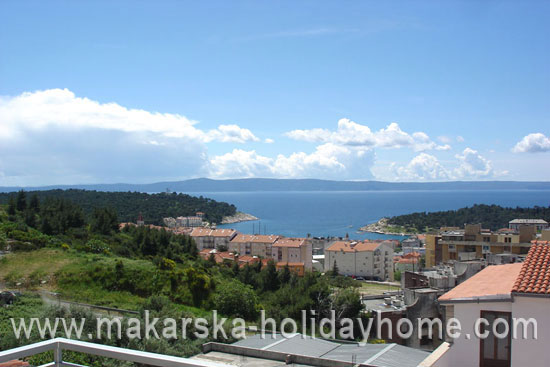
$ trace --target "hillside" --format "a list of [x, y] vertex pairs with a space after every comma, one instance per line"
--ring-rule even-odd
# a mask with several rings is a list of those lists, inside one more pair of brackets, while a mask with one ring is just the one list
[[484, 228], [495, 230], [501, 228], [508, 227], [508, 221], [518, 218], [528, 218], [543, 219], [550, 222], [550, 207], [517, 208], [508, 208], [495, 205], [475, 205], [455, 210], [432, 212], [420, 212], [392, 217], [387, 222], [389, 226], [397, 226], [405, 228], [408, 231], [413, 230], [423, 231], [427, 228], [438, 228], [446, 226], [450, 226], [463, 227], [465, 223], [481, 223]]
[[[41, 202], [47, 198], [56, 199], [66, 199], [81, 207], [85, 215], [89, 217], [95, 208], [108, 207], [115, 209], [121, 222], [135, 222], [141, 212], [147, 224], [161, 225], [163, 217], [171, 217], [195, 215], [197, 211], [204, 212], [207, 221], [221, 224], [223, 217], [235, 215], [237, 210], [234, 205], [202, 197], [198, 197], [182, 194], [169, 193], [151, 194], [135, 192], [111, 192], [80, 190], [76, 189], [58, 190], [30, 191], [26, 193], [29, 198], [36, 194]], [[7, 204], [13, 193], [0, 193], [0, 204]]]

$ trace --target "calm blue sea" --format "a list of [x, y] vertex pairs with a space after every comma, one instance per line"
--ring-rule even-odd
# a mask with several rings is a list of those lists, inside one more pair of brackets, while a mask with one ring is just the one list
[[456, 209], [478, 203], [508, 206], [550, 206], [550, 191], [516, 190], [512, 191], [393, 191], [329, 192], [212, 192], [188, 193], [194, 195], [201, 195], [234, 204], [239, 210], [256, 216], [262, 220], [221, 226], [234, 228], [244, 233], [258, 232], [261, 227], [261, 233], [278, 234], [289, 236], [305, 236], [309, 234], [316, 236], [344, 236], [347, 232], [353, 239], [400, 238], [399, 236], [387, 236], [369, 233], [357, 233], [358, 228], [366, 224], [372, 223], [385, 216], [391, 216], [421, 211], [435, 211]]

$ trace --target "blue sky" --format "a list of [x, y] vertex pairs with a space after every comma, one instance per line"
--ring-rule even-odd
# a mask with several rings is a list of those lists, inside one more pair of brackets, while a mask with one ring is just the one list
[[356, 179], [396, 181], [497, 180], [550, 180], [550, 48], [549, 1], [467, 1], [463, 2], [297, 1], [188, 1], [2, 1], [0, 11], [0, 185], [27, 185], [114, 182], [148, 182], [206, 176], [214, 178], [253, 177]]

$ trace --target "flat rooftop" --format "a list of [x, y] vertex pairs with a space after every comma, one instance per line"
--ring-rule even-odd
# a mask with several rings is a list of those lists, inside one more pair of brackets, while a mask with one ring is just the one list
[[[325, 340], [297, 334], [289, 338], [285, 338], [278, 334], [274, 337], [267, 332], [264, 339], [259, 333], [230, 345], [222, 345], [223, 351], [216, 350], [193, 357], [195, 359], [205, 359], [225, 363], [235, 363], [240, 366], [246, 367], [281, 366], [285, 365], [283, 361], [258, 358], [262, 352], [278, 352], [284, 355], [295, 355], [307, 357], [307, 364], [294, 363], [295, 366], [316, 366], [315, 361], [326, 360], [344, 363], [352, 363], [381, 367], [416, 367], [431, 354], [428, 352], [395, 344], [374, 344], [342, 343]], [[245, 348], [256, 352], [256, 356], [242, 356]]]

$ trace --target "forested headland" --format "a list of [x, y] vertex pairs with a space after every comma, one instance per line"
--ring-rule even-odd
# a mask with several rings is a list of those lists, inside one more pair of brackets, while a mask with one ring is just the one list
[[[190, 216], [199, 211], [205, 213], [206, 220], [213, 223], [221, 223], [223, 217], [235, 215], [237, 210], [234, 205], [200, 196], [196, 197], [180, 193], [164, 193], [152, 194], [137, 192], [110, 192], [73, 189], [65, 190], [57, 189], [44, 191], [29, 191], [25, 194], [31, 199], [34, 195], [41, 201], [62, 199], [80, 207], [85, 217], [90, 218], [95, 208], [111, 208], [116, 211], [118, 218], [121, 222], [135, 222], [139, 213], [143, 215], [146, 224], [162, 225], [162, 218], [167, 217]], [[10, 198], [14, 201], [17, 193], [0, 193], [0, 204], [9, 204]]]
[[477, 204], [475, 205], [455, 210], [431, 212], [419, 212], [403, 215], [391, 217], [388, 221], [388, 226], [400, 227], [409, 232], [424, 232], [446, 226], [455, 227], [462, 227], [466, 224], [481, 223], [483, 227], [493, 230], [508, 227], [508, 222], [514, 219], [543, 219], [550, 222], [550, 207], [543, 207], [537, 206], [530, 208], [525, 208], [517, 207], [513, 208], [494, 205]]

